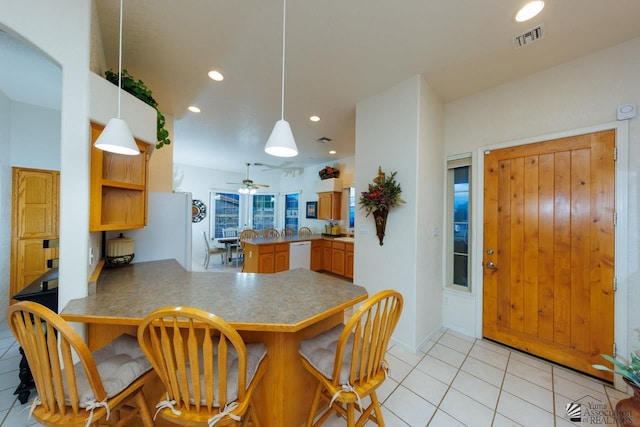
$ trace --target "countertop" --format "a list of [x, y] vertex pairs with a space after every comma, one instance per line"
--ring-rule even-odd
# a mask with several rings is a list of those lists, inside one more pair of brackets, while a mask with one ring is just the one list
[[201, 308], [220, 316], [239, 330], [297, 331], [321, 319], [332, 315], [366, 299], [367, 291], [362, 287], [337, 278], [303, 269], [297, 269], [271, 274], [201, 272], [186, 272], [175, 259], [137, 263], [115, 268], [103, 269], [97, 282], [97, 293], [83, 298], [71, 300], [61, 312], [62, 317], [69, 321], [131, 325], [137, 325], [145, 315], [158, 308], [171, 305]]
[[347, 238], [352, 240], [346, 240], [346, 236], [342, 235], [330, 236], [328, 235], [315, 234], [308, 236], [297, 236], [299, 235], [274, 238], [266, 238], [258, 237], [260, 238], [248, 239], [244, 241], [251, 244], [260, 245], [268, 244], [285, 243], [306, 241], [319, 240], [333, 240], [353, 242], [353, 238]]

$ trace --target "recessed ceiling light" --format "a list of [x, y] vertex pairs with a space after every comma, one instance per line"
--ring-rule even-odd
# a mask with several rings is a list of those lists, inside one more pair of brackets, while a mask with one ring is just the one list
[[314, 115], [310, 117], [310, 121], [315, 122], [320, 121], [320, 117], [315, 115]]
[[213, 70], [209, 72], [208, 75], [212, 80], [217, 81], [221, 81], [225, 78], [224, 77], [219, 71]]
[[544, 1], [540, 0], [531, 1], [525, 5], [516, 13], [515, 18], [515, 22], [524, 22], [529, 20], [536, 16], [541, 12], [545, 5]]
[[192, 105], [188, 107], [188, 110], [194, 113], [199, 113], [202, 111], [197, 107]]
[[335, 150], [331, 150], [330, 152], [329, 150], [329, 154], [336, 154], [336, 151]]

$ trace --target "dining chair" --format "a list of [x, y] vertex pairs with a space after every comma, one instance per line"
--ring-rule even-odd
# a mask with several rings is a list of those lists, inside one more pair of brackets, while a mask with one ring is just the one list
[[[236, 254], [236, 262], [239, 262], [239, 243], [237, 239], [235, 242], [225, 242], [225, 247], [227, 250], [227, 254], [232, 260], [234, 251]], [[225, 228], [222, 230], [224, 238], [238, 238], [238, 228]]]
[[298, 235], [301, 236], [309, 236], [313, 234], [311, 229], [308, 227], [301, 227], [298, 231]]
[[205, 231], [203, 231], [203, 234], [205, 246], [205, 258], [203, 264], [206, 270], [209, 266], [210, 256], [213, 254], [221, 254], [221, 264], [224, 264], [224, 258], [227, 252], [226, 249], [217, 247], [210, 247], [209, 240]]
[[[388, 375], [388, 365], [384, 358], [391, 336], [398, 322], [403, 306], [403, 298], [398, 292], [386, 289], [367, 299], [345, 324], [341, 324], [317, 336], [300, 342], [300, 352], [302, 364], [318, 381], [310, 412], [306, 423], [306, 427], [322, 425], [333, 411], [346, 418], [348, 427], [361, 426], [369, 420], [380, 426], [384, 426], [383, 417], [376, 391]], [[320, 401], [326, 401], [328, 407], [313, 424]], [[361, 401], [369, 396], [370, 403], [365, 409]], [[355, 408], [362, 412], [359, 418], [355, 421]]]
[[279, 238], [280, 236], [279, 232], [274, 228], [270, 228], [262, 230], [262, 237], [265, 238]]
[[261, 343], [245, 344], [236, 330], [223, 319], [211, 313], [191, 307], [165, 307], [152, 312], [144, 318], [138, 329], [138, 340], [142, 349], [165, 388], [165, 399], [158, 403], [154, 421], [157, 415], [172, 423], [191, 426], [236, 425], [241, 421], [244, 427], [249, 421], [259, 427], [260, 423], [253, 409], [253, 392], [267, 370], [268, 362], [265, 345]]
[[[260, 236], [258, 232], [252, 229], [243, 229], [239, 234], [239, 242], [240, 246], [239, 248], [240, 254], [239, 256], [243, 258], [243, 260], [244, 261], [244, 242], [246, 240], [254, 239], [259, 237]], [[242, 271], [244, 271], [244, 263], [245, 262], [243, 262]]]
[[285, 227], [281, 232], [280, 234], [282, 237], [295, 236], [296, 233], [295, 230], [291, 229], [292, 228]]
[[138, 414], [144, 427], [154, 426], [153, 421], [142, 390], [143, 385], [155, 375], [141, 350], [135, 337], [128, 335], [122, 335], [104, 347], [92, 353], [80, 336], [65, 320], [48, 308], [32, 301], [22, 301], [10, 306], [7, 312], [7, 321], [25, 355], [35, 383], [37, 396], [32, 402], [29, 415], [45, 426], [95, 426], [106, 423], [117, 426], [131, 425], [133, 418]]

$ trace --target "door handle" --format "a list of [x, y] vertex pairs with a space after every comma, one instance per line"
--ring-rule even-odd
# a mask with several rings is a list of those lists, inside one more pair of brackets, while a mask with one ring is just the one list
[[498, 267], [492, 262], [488, 262], [486, 265], [487, 268], [492, 269], [498, 269]]

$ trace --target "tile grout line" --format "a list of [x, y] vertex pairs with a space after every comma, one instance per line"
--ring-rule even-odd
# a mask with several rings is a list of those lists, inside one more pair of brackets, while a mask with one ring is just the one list
[[[474, 338], [473, 343], [470, 348], [465, 355], [465, 357], [457, 369], [456, 373], [448, 384], [447, 389], [438, 403], [435, 410], [433, 415], [430, 419], [427, 425], [428, 426], [436, 415], [439, 410], [461, 423], [464, 424], [464, 423], [453, 415], [444, 410], [440, 408], [440, 406], [450, 391], [453, 387], [453, 383], [461, 371], [465, 361], [470, 357], [470, 354], [473, 348], [476, 344], [477, 339]], [[439, 344], [440, 339], [447, 333], [445, 332], [431, 348], [435, 347], [435, 344]], [[448, 348], [451, 348], [444, 344], [440, 344]], [[473, 399], [470, 395], [469, 397]], [[495, 410], [494, 415], [495, 417]]]

